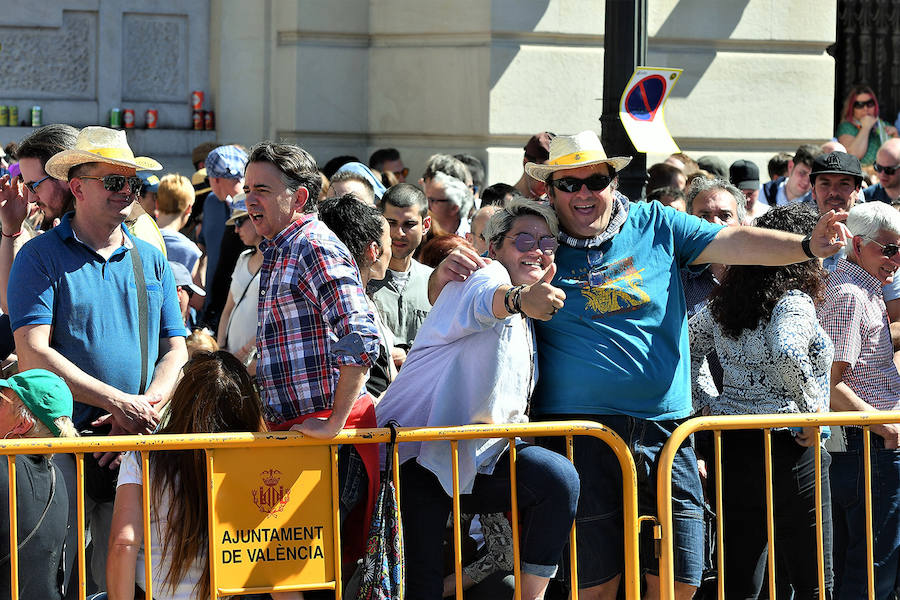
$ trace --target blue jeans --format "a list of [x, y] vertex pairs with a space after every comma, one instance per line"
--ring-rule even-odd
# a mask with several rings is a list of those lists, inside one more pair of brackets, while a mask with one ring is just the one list
[[[517, 492], [521, 529], [521, 556], [523, 572], [545, 577], [552, 577], [574, 520], [580, 487], [576, 470], [567, 459], [540, 447], [519, 443], [517, 447]], [[406, 599], [438, 600], [442, 597], [444, 570], [441, 546], [448, 517], [451, 511], [451, 498], [445, 493], [436, 476], [412, 459], [401, 465], [400, 482], [401, 513], [405, 548], [406, 572]], [[462, 511], [468, 513], [504, 512], [510, 509], [509, 455], [507, 451], [500, 459], [491, 475], [481, 474], [476, 476], [472, 493], [460, 496]]]
[[[845, 428], [847, 435], [847, 452], [832, 453], [832, 507], [835, 532], [834, 539], [835, 599], [854, 599], [867, 597], [867, 577], [864, 478], [861, 429]], [[898, 584], [898, 563], [900, 559], [900, 450], [885, 449], [883, 438], [873, 433], [871, 437], [871, 460], [872, 474], [871, 497], [873, 514], [875, 598], [881, 600], [889, 597]]]
[[[574, 440], [574, 463], [580, 477], [582, 490], [576, 518], [577, 533], [578, 587], [582, 589], [606, 583], [622, 572], [624, 567], [624, 537], [622, 472], [617, 459], [606, 443], [594, 437], [576, 436]], [[672, 471], [673, 521], [675, 562], [674, 567], [676, 581], [699, 587], [703, 566], [704, 520], [702, 489], [691, 436], [677, 452]], [[601, 422], [621, 436], [632, 452], [636, 464], [638, 484], [638, 510], [641, 515], [656, 514], [657, 500], [656, 487], [658, 456], [664, 444], [681, 421], [653, 421], [620, 415], [541, 415], [540, 420], [585, 420]], [[655, 555], [650, 528], [645, 526], [641, 531], [640, 559], [644, 571], [658, 576], [658, 560]], [[538, 438], [541, 444], [564, 454], [564, 438]], [[568, 552], [564, 552], [561, 577], [568, 578]]]

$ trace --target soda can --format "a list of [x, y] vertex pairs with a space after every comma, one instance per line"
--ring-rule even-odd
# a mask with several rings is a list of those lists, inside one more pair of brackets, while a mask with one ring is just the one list
[[121, 113], [121, 109], [117, 108], [111, 108], [110, 111], [110, 115], [109, 124], [111, 128], [121, 128], [122, 124], [121, 120], [122, 118]]
[[32, 127], [38, 127], [42, 126], [42, 110], [40, 106], [34, 105], [31, 110], [31, 123]]
[[124, 113], [124, 128], [134, 128], [135, 124], [135, 117], [134, 110], [125, 108]]
[[9, 126], [9, 113], [7, 105], [0, 105], [0, 126]]
[[214, 111], [210, 110], [205, 112], [204, 119], [204, 129], [210, 131], [215, 129], [215, 115]]
[[192, 115], [193, 127], [194, 130], [204, 130], [204, 111], [200, 110], [194, 110]]
[[19, 124], [18, 109], [17, 105], [11, 105], [8, 107], [9, 115], [9, 126], [18, 126]]
[[203, 91], [196, 90], [192, 92], [191, 97], [192, 109], [197, 111], [202, 110], [204, 95]]
[[158, 118], [158, 111], [155, 109], [148, 109], [145, 114], [146, 129], [153, 129], [157, 128]]

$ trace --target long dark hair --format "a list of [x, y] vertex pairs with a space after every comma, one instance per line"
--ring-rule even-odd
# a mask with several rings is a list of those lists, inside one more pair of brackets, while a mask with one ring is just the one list
[[[796, 289], [808, 294], [817, 305], [821, 301], [824, 288], [824, 272], [817, 259], [784, 266], [737, 265], [729, 267], [722, 283], [710, 296], [710, 312], [725, 334], [736, 339], [743, 330], [754, 330], [761, 322], [769, 319], [776, 304], [787, 291]], [[806, 235], [812, 231], [818, 219], [817, 212], [805, 205], [800, 203], [772, 209], [756, 219], [756, 225], [764, 228]]]
[[[218, 433], [222, 432], [265, 431], [261, 402], [249, 375], [241, 362], [227, 351], [197, 353], [185, 366], [183, 377], [175, 389], [159, 434]], [[203, 574], [195, 585], [194, 597], [200, 599], [209, 597], [208, 517], [206, 460], [204, 450], [151, 452], [151, 484], [157, 504], [169, 492], [170, 508], [161, 557], [169, 563], [164, 583], [173, 591], [186, 574], [195, 560], [201, 561]]]

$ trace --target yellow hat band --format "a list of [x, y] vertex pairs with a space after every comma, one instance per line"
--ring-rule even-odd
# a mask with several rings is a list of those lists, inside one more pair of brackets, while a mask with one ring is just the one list
[[584, 151], [576, 152], [564, 155], [546, 163], [548, 165], [558, 166], [571, 165], [600, 160], [607, 160], [607, 157], [603, 151], [593, 150], [588, 150]]
[[117, 160], [121, 160], [130, 162], [134, 162], [135, 158], [132, 152], [121, 148], [116, 148], [109, 147], [105, 148], [95, 148], [85, 151], [90, 153], [99, 155], [106, 158]]

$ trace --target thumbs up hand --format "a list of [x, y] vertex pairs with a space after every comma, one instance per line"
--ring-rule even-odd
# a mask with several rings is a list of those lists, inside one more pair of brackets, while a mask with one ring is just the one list
[[540, 320], [548, 320], [563, 306], [566, 296], [562, 290], [552, 285], [551, 282], [556, 273], [557, 268], [555, 263], [551, 263], [542, 276], [538, 281], [524, 288], [521, 293], [521, 302], [522, 312], [529, 317]]

